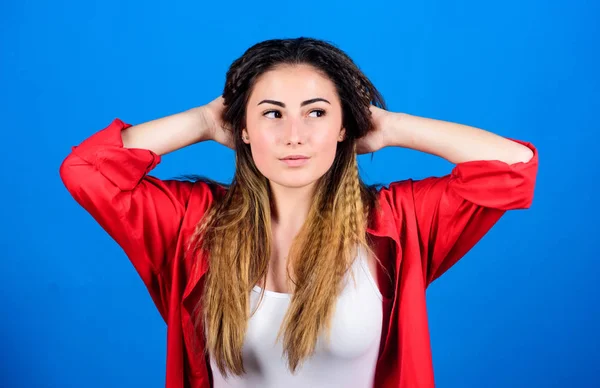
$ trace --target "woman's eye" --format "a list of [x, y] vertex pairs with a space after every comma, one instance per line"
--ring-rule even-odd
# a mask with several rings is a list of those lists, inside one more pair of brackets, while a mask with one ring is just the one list
[[[325, 115], [325, 111], [323, 110], [318, 109], [310, 112], [311, 117], [321, 117]], [[312, 115], [315, 114], [317, 115]]]
[[[271, 110], [264, 113], [263, 114], [265, 117], [273, 119], [277, 118], [281, 118], [282, 116], [281, 112], [277, 110]], [[321, 109], [312, 110], [309, 114], [310, 117], [316, 118], [321, 117], [325, 115], [325, 111]]]
[[280, 112], [276, 110], [270, 110], [272, 111], [268, 111], [263, 114], [265, 117], [272, 118], [281, 118], [281, 112]]

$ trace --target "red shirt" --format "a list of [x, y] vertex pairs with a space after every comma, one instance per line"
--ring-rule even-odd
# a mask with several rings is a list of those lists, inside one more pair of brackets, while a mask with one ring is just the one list
[[[471, 249], [507, 210], [529, 208], [532, 202], [538, 165], [537, 151], [530, 143], [514, 140], [530, 148], [535, 153], [531, 160], [510, 165], [499, 161], [473, 161], [457, 164], [448, 175], [415, 181], [410, 179], [393, 183], [377, 192], [382, 212], [376, 212], [367, 229], [379, 257], [393, 273], [394, 287], [383, 302], [384, 322], [380, 352], [375, 375], [375, 387], [435, 387], [426, 308], [425, 288]], [[161, 160], [160, 156], [149, 150], [124, 148], [120, 132], [130, 126], [116, 117], [110, 125], [74, 147], [61, 165], [60, 174], [65, 185], [77, 202], [86, 209], [122, 248], [139, 274], [167, 325], [167, 345], [166, 388], [211, 387], [210, 364], [202, 352], [204, 343], [202, 337], [198, 335], [200, 351], [195, 354], [191, 342], [195, 333], [191, 313], [199, 298], [208, 266], [206, 257], [196, 258], [186, 253], [185, 246], [197, 223], [215, 198], [223, 194], [224, 187], [207, 183], [157, 179], [148, 174]]]

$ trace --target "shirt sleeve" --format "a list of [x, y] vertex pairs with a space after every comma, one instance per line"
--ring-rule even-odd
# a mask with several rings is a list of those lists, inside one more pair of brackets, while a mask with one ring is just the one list
[[131, 126], [117, 118], [106, 127], [85, 140], [78, 146], [74, 146], [60, 167], [60, 176], [67, 189], [73, 197], [106, 231], [122, 248], [141, 277], [159, 311], [166, 321], [168, 305], [169, 273], [168, 264], [173, 253], [188, 201], [194, 183], [174, 180], [161, 180], [147, 174], [161, 161], [160, 155], [146, 149], [124, 148], [121, 135], [122, 130]]
[[[467, 253], [492, 227], [507, 210], [528, 209], [532, 203], [538, 167], [538, 151], [531, 143], [510, 139], [533, 150], [533, 156], [529, 161], [510, 164], [496, 160], [471, 161], [457, 164], [449, 175], [441, 177], [431, 177], [415, 181], [411, 180], [391, 183], [388, 197], [394, 203], [392, 207], [397, 221], [408, 214], [414, 216], [419, 241], [423, 272], [427, 286], [445, 272]], [[410, 213], [405, 210], [412, 207]]]

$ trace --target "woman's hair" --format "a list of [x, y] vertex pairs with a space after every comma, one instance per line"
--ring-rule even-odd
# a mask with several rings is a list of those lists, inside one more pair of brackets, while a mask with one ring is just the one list
[[225, 107], [223, 114], [224, 123], [232, 129], [236, 156], [236, 171], [232, 182], [226, 193], [215, 201], [199, 224], [189, 244], [197, 256], [201, 250], [209, 254], [209, 268], [200, 300], [194, 310], [196, 327], [206, 335], [206, 348], [223, 375], [245, 373], [242, 358], [242, 349], [250, 313], [250, 293], [254, 285], [265, 279], [271, 255], [272, 238], [271, 223], [271, 195], [268, 181], [255, 166], [249, 146], [242, 141], [241, 134], [245, 124], [246, 103], [259, 76], [282, 65], [310, 65], [325, 75], [334, 83], [341, 102], [345, 139], [337, 145], [336, 157], [330, 169], [318, 180], [307, 219], [292, 243], [288, 256], [288, 280], [293, 293], [289, 307], [278, 335], [283, 335], [283, 349], [292, 373], [314, 352], [319, 334], [324, 331], [329, 335], [330, 322], [344, 277], [357, 254], [357, 247], [363, 247], [372, 255], [365, 232], [370, 212], [376, 205], [374, 192], [361, 181], [357, 166], [355, 143], [373, 129], [369, 105], [373, 104], [385, 109], [384, 99], [370, 81], [343, 51], [325, 41], [308, 38], [267, 40], [250, 47], [241, 57], [234, 61], [227, 72], [223, 95]]

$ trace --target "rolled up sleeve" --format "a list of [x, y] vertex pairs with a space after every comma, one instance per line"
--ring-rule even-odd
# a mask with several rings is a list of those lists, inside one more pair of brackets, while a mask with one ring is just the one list
[[166, 319], [170, 276], [167, 265], [180, 229], [193, 183], [174, 180], [161, 180], [148, 174], [161, 160], [160, 156], [147, 149], [123, 148], [121, 131], [132, 126], [116, 118], [107, 127], [95, 133], [77, 146], [73, 147], [60, 166], [60, 176], [66, 188], [73, 197], [106, 231], [123, 249], [142, 279], [161, 314]]

